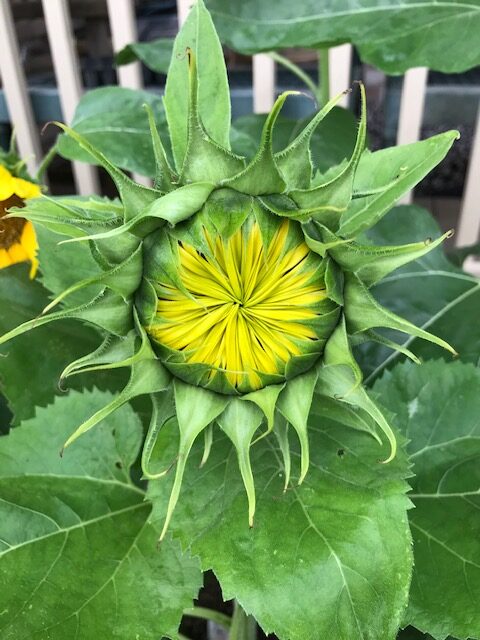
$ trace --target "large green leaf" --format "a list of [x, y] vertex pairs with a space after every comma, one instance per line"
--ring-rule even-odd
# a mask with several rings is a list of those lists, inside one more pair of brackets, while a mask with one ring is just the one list
[[160, 38], [147, 42], [131, 43], [118, 52], [115, 57], [116, 63], [120, 65], [128, 64], [137, 60], [141, 60], [147, 67], [159, 73], [166, 74], [169, 67], [173, 49], [173, 44], [174, 40], [170, 38]]
[[148, 522], [150, 507], [143, 492], [131, 483], [129, 469], [138, 452], [142, 436], [141, 424], [131, 409], [125, 406], [85, 436], [60, 459], [58, 452], [65, 439], [86, 416], [112, 399], [111, 394], [95, 391], [82, 394], [74, 392], [45, 409], [39, 409], [36, 417], [0, 439], [0, 582], [8, 587], [0, 591], [0, 634], [3, 640], [52, 640], [105, 638], [158, 640], [161, 636], [176, 637], [183, 609], [191, 604], [201, 583], [198, 562], [181, 553], [177, 544], [167, 539], [161, 549], [157, 549], [158, 530]]
[[[451, 344], [458, 352], [462, 360], [478, 364], [480, 357], [480, 324], [477, 320], [480, 306], [480, 281], [452, 265], [445, 256], [442, 247], [438, 247], [418, 260], [395, 271], [372, 289], [375, 298], [388, 308], [417, 325], [439, 336]], [[375, 244], [384, 245], [405, 243], [438, 237], [441, 233], [436, 222], [426, 210], [415, 206], [401, 206], [392, 210], [368, 235]], [[368, 382], [373, 381], [385, 368], [389, 368], [405, 356], [376, 343], [368, 343], [359, 350], [359, 357]], [[431, 343], [412, 337], [405, 341], [404, 337], [394, 336], [422, 358], [449, 357], [442, 349]]]
[[[379, 460], [386, 457], [388, 447], [381, 448], [372, 438], [315, 415], [317, 405], [310, 420], [311, 461], [309, 473], [300, 488], [296, 483], [300, 471], [299, 448], [294, 444], [293, 474], [295, 479], [284, 494], [284, 472], [281, 453], [271, 435], [251, 447], [252, 466], [257, 493], [257, 507], [253, 529], [248, 527], [248, 506], [234, 448], [217, 428], [209, 460], [200, 471], [201, 447], [195, 446], [185, 477], [177, 509], [171, 521], [172, 532], [183, 544], [200, 557], [203, 569], [213, 569], [220, 581], [225, 599], [236, 597], [244, 609], [256, 618], [265, 631], [274, 631], [281, 640], [321, 640], [328, 638], [339, 640], [390, 640], [394, 638], [406, 604], [411, 567], [410, 537], [406, 513], [408, 502], [405, 496], [407, 465], [403, 452], [390, 464], [382, 465]], [[149, 496], [154, 502], [153, 522], [163, 523], [170, 484], [164, 479], [150, 483]], [[175, 460], [175, 448], [164, 447], [172, 435], [167, 432], [164, 436], [162, 467]]]
[[[32, 416], [36, 405], [45, 405], [53, 399], [54, 395], [59, 393], [58, 382], [60, 374], [69, 362], [91, 351], [99, 345], [100, 337], [94, 329], [75, 321], [63, 321], [51, 326], [40, 327], [2, 346], [0, 350], [0, 378], [1, 388], [8, 400], [10, 407], [14, 413], [16, 422]], [[37, 316], [50, 300], [48, 293], [38, 281], [28, 279], [28, 265], [16, 265], [0, 271], [0, 335], [20, 324]], [[96, 383], [104, 386], [109, 378], [108, 385], [117, 378], [110, 376], [101, 375], [96, 378]]]
[[387, 408], [396, 414], [395, 422], [409, 440], [408, 448], [415, 475], [410, 496], [416, 507], [410, 513], [415, 559], [407, 621], [438, 640], [443, 640], [450, 634], [462, 640], [469, 638], [480, 639], [480, 567], [479, 556], [480, 522], [480, 371], [469, 364], [434, 361], [421, 366], [405, 363], [386, 373], [374, 388]]
[[[355, 119], [351, 111], [336, 106], [320, 124], [313, 134], [311, 140], [312, 161], [315, 168], [323, 173], [333, 166], [340, 164], [344, 159], [350, 157], [356, 140], [357, 128]], [[252, 158], [259, 146], [262, 129], [266, 119], [266, 115], [251, 114], [253, 115], [243, 116], [235, 120], [231, 130], [232, 148], [235, 152]], [[273, 142], [275, 152], [282, 150], [295, 138], [307, 122], [279, 116], [275, 124]]]
[[[155, 163], [147, 114], [142, 105], [148, 103], [153, 110], [158, 129], [166, 128], [165, 115], [160, 97], [148, 92], [112, 86], [92, 90], [85, 94], [78, 104], [71, 126], [102, 152], [117, 166], [148, 176], [155, 176]], [[94, 159], [71, 138], [63, 134], [59, 139], [58, 149], [60, 154], [69, 159], [95, 163]]]
[[265, 0], [260, 3], [255, 0], [207, 0], [207, 4], [223, 42], [237, 50], [249, 53], [289, 47], [315, 47], [331, 43], [352, 42], [358, 47], [362, 59], [389, 73], [402, 73], [410, 67], [425, 66], [444, 72], [459, 72], [480, 64], [480, 47], [478, 43], [478, 34], [480, 27], [480, 3], [476, 0], [384, 0], [380, 2], [376, 0], [331, 0], [327, 2], [304, 0], [299, 4], [290, 0]]

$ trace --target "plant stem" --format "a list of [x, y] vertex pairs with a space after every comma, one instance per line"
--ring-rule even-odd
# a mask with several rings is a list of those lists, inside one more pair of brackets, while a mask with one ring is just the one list
[[257, 634], [257, 627], [256, 622], [253, 617], [247, 615], [240, 605], [235, 600], [234, 607], [234, 611], [230, 631], [229, 640], [256, 640]]
[[220, 612], [216, 611], [212, 609], [201, 607], [194, 607], [185, 609], [183, 613], [187, 616], [209, 620], [223, 627], [228, 630], [231, 626], [232, 621], [230, 617]]
[[57, 153], [57, 148], [55, 143], [48, 151], [43, 158], [36, 173], [35, 178], [40, 182], [41, 182], [44, 174], [50, 164]]
[[315, 97], [318, 91], [317, 87], [309, 75], [305, 72], [297, 65], [291, 61], [289, 59], [274, 51], [267, 53], [271, 58], [286, 68], [302, 80], [305, 84], [312, 92]]
[[330, 100], [330, 88], [329, 65], [329, 48], [318, 48], [319, 62], [318, 61], [319, 82], [319, 86], [317, 95], [320, 107], [322, 107]]

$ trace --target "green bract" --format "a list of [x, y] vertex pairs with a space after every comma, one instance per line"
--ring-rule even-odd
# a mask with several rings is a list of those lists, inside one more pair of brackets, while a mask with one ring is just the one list
[[[175, 478], [162, 534], [163, 538], [177, 501], [189, 452], [200, 432], [205, 432], [205, 462], [212, 442], [212, 428], [220, 427], [234, 443], [249, 502], [249, 523], [253, 524], [255, 493], [249, 451], [257, 439], [271, 432], [278, 438], [284, 458], [286, 488], [290, 481], [289, 426], [296, 432], [301, 444], [299, 483], [305, 478], [309, 463], [307, 423], [314, 393], [326, 399], [337, 417], [348, 411], [345, 423], [367, 432], [379, 441], [382, 432], [392, 444], [389, 460], [395, 455], [395, 438], [386, 419], [362, 387], [362, 377], [350, 347], [369, 339], [401, 351], [416, 361], [414, 355], [375, 330], [384, 327], [428, 340], [456, 353], [447, 343], [390, 312], [375, 301], [368, 289], [391, 271], [435, 248], [447, 236], [402, 246], [371, 246], [356, 237], [376, 223], [404, 191], [411, 189], [444, 156], [458, 134], [452, 131], [408, 147], [371, 154], [365, 150], [366, 120], [364, 88], [360, 85], [362, 108], [356, 143], [351, 157], [324, 175], [314, 172], [310, 152], [310, 137], [341, 96], [328, 102], [289, 146], [277, 154], [272, 149], [275, 121], [290, 92], [280, 95], [265, 123], [259, 149], [250, 163], [229, 150], [230, 108], [227, 78], [221, 47], [203, 2], [199, 0], [178, 36], [168, 76], [165, 98], [172, 159], [156, 128], [151, 110], [147, 106], [157, 170], [153, 189], [136, 184], [74, 130], [58, 125], [108, 172], [118, 188], [121, 205], [100, 200], [37, 199], [17, 213], [52, 230], [72, 237], [65, 242], [87, 242], [101, 270], [67, 289], [46, 308], [43, 315], [2, 336], [0, 343], [59, 318], [76, 318], [97, 325], [105, 336], [98, 349], [68, 365], [61, 378], [84, 372], [127, 367], [131, 369], [129, 382], [118, 396], [78, 427], [66, 442], [66, 447], [119, 407], [138, 395], [150, 394], [153, 412], [141, 459], [145, 478], [157, 478], [168, 472], [151, 473], [150, 460], [159, 430], [167, 423], [178, 425], [180, 439]], [[286, 237], [274, 264], [267, 264], [266, 275], [290, 250], [303, 252], [301, 258], [281, 274], [295, 273], [315, 299], [306, 296], [301, 318], [292, 329], [291, 350], [270, 348], [253, 336], [249, 342], [278, 368], [274, 375], [266, 369], [251, 367], [249, 382], [243, 380], [244, 371], [227, 371], [209, 361], [193, 362], [191, 358], [199, 348], [174, 348], [154, 332], [166, 321], [161, 303], [168, 287], [201, 309], [197, 294], [184, 284], [179, 256], [185, 245], [197, 261], [220, 260], [215, 254], [216, 242], [234, 253], [234, 242], [247, 244], [253, 228], [260, 239], [259, 251], [267, 255], [283, 228]], [[95, 293], [87, 303], [46, 314], [75, 291], [94, 289]], [[293, 300], [284, 302], [281, 313], [298, 313]], [[235, 313], [247, 314], [243, 293], [235, 308]], [[230, 284], [242, 273], [231, 274], [226, 266], [223, 274]], [[239, 335], [232, 334], [229, 344], [241, 343]]]

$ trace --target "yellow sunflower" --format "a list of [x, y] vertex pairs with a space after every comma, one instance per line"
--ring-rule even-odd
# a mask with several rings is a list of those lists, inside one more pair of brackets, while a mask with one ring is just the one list
[[34, 277], [38, 268], [37, 251], [37, 242], [35, 233], [32, 223], [22, 218], [5, 218], [8, 209], [12, 207], [23, 207], [25, 200], [41, 196], [41, 191], [39, 185], [14, 176], [4, 166], [0, 165], [0, 269], [18, 263], [26, 261], [31, 262], [30, 277]]

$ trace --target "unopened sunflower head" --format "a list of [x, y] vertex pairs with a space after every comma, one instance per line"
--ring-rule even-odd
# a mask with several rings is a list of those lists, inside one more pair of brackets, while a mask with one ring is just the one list
[[374, 154], [365, 151], [365, 91], [360, 84], [361, 115], [352, 156], [323, 175], [313, 170], [310, 148], [311, 137], [341, 96], [327, 103], [286, 148], [275, 154], [272, 143], [277, 116], [290, 91], [280, 96], [265, 121], [259, 149], [251, 161], [233, 154], [229, 145], [230, 121], [228, 86], [221, 47], [208, 12], [199, 0], [178, 36], [167, 81], [165, 105], [170, 137], [168, 146], [160, 139], [151, 110], [147, 110], [157, 168], [153, 189], [136, 184], [74, 130], [58, 125], [109, 172], [119, 190], [121, 208], [98, 201], [47, 200], [34, 202], [23, 211], [28, 218], [72, 237], [68, 242], [88, 241], [101, 272], [70, 287], [47, 307], [46, 313], [78, 289], [101, 285], [102, 290], [86, 304], [46, 314], [13, 330], [2, 338], [3, 342], [36, 326], [62, 318], [76, 318], [93, 323], [105, 334], [99, 349], [70, 364], [61, 376], [117, 367], [131, 367], [130, 381], [113, 402], [78, 427], [66, 446], [122, 404], [141, 394], [152, 396], [152, 417], [141, 460], [145, 478], [153, 479], [166, 474], [151, 472], [150, 459], [160, 428], [173, 420], [181, 436], [175, 474], [162, 537], [176, 505], [188, 456], [196, 437], [205, 432], [205, 462], [211, 447], [213, 427], [222, 429], [235, 446], [248, 498], [250, 525], [255, 511], [255, 493], [249, 451], [253, 443], [272, 432], [279, 440], [285, 463], [285, 488], [290, 483], [289, 428], [295, 432], [302, 448], [297, 480], [301, 483], [308, 471], [309, 457], [307, 425], [314, 392], [340, 416], [348, 411], [347, 424], [353, 424], [380, 441], [383, 433], [391, 444], [390, 460], [395, 454], [395, 438], [387, 421], [361, 385], [362, 377], [350, 347], [366, 339], [379, 341], [416, 359], [410, 351], [374, 331], [381, 326], [429, 340], [454, 352], [448, 344], [377, 304], [368, 289], [391, 271], [437, 246], [443, 239], [402, 246], [378, 247], [358, 242], [357, 235], [377, 222], [402, 193], [410, 189], [445, 155], [457, 135], [454, 131], [434, 138], [434, 152], [428, 150], [420, 171], [410, 167], [392, 151], [375, 172], [371, 170]]
[[39, 197], [41, 193], [40, 186], [31, 179], [26, 172], [24, 164], [18, 156], [12, 147], [7, 153], [0, 149], [0, 269], [22, 262], [31, 262], [30, 277], [34, 277], [38, 267], [38, 261], [36, 256], [37, 244], [35, 233], [32, 223], [21, 217], [11, 219], [6, 217], [9, 209], [13, 207], [21, 208], [25, 206], [25, 201], [29, 199]]

